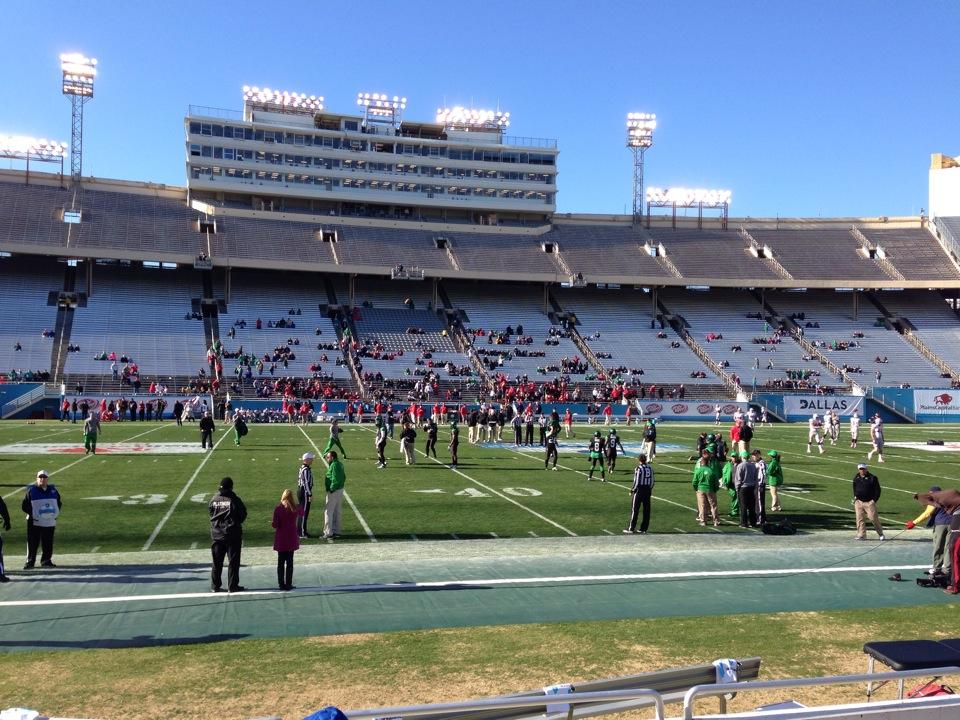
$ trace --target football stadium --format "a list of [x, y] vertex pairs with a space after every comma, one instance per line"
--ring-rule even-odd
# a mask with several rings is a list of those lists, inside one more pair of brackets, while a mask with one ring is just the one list
[[0, 134], [0, 457], [3, 521], [0, 572], [0, 718], [463, 718], [471, 720], [602, 717], [946, 719], [960, 715], [957, 610], [960, 494], [955, 491], [960, 433], [960, 157], [930, 155], [928, 205], [917, 215], [861, 217], [738, 217], [736, 189], [657, 186], [645, 166], [659, 133], [658, 118], [642, 105], [626, 111], [618, 143], [631, 173], [627, 213], [558, 211], [562, 139], [533, 137], [537, 124], [496, 108], [440, 103], [436, 113], [414, 112], [406, 97], [377, 91], [327, 99], [302, 88], [236, 87], [234, 107], [193, 106], [165, 120], [182, 124], [182, 185], [92, 176], [84, 171], [83, 132], [103, 79], [97, 58], [68, 52], [60, 57], [62, 88], [71, 117], [69, 142]]

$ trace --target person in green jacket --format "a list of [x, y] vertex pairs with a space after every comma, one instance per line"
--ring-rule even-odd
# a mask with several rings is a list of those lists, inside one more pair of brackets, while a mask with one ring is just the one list
[[780, 455], [775, 449], [768, 452], [769, 461], [767, 464], [767, 484], [770, 490], [772, 503], [771, 507], [771, 511], [782, 511], [779, 500], [779, 488], [784, 481]]
[[706, 515], [708, 506], [714, 527], [719, 525], [716, 494], [719, 486], [719, 481], [715, 464], [715, 458], [705, 449], [694, 467], [692, 485], [697, 495], [697, 503], [698, 511], [697, 522], [701, 525], [706, 525]]
[[736, 463], [740, 461], [739, 454], [732, 457], [728, 458], [721, 471], [721, 485], [727, 490], [730, 500], [730, 516], [739, 518], [739, 504], [737, 492], [734, 486], [733, 475]]
[[341, 507], [346, 477], [343, 464], [338, 458], [337, 453], [333, 451], [328, 451], [325, 456], [328, 466], [325, 477], [326, 501], [324, 513], [324, 539], [330, 539], [341, 535]]

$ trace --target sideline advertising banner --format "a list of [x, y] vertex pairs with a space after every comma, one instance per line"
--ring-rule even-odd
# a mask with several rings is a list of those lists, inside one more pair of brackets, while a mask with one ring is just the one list
[[951, 416], [960, 415], [960, 390], [929, 389], [931, 390], [914, 390], [914, 411], [917, 416], [922, 415]]
[[855, 410], [862, 418], [864, 414], [864, 397], [860, 396], [832, 395], [783, 395], [784, 413], [789, 417], [794, 416], [808, 417], [815, 413], [822, 415], [828, 410], [832, 410], [842, 417], [850, 417]]

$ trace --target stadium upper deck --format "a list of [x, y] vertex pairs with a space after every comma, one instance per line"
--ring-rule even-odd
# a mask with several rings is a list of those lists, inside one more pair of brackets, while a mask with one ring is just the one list
[[397, 265], [422, 268], [426, 277], [517, 280], [567, 284], [577, 274], [585, 283], [684, 286], [811, 288], [960, 288], [960, 269], [922, 218], [839, 218], [823, 220], [730, 219], [730, 230], [696, 229], [694, 218], [673, 228], [669, 217], [653, 219], [650, 229], [634, 229], [625, 216], [557, 215], [543, 233], [534, 234], [527, 228], [401, 221], [232, 208], [191, 200], [185, 189], [159, 185], [87, 178], [75, 201], [81, 212], [80, 223], [64, 223], [63, 210], [73, 202], [73, 192], [60, 189], [57, 177], [32, 173], [29, 186], [21, 172], [1, 171], [0, 176], [0, 252], [190, 263], [201, 252], [209, 255], [215, 266], [310, 270], [342, 274], [387, 275]]

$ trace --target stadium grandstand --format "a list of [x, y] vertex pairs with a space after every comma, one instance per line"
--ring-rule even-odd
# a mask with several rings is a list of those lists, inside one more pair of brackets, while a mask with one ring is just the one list
[[563, 380], [569, 398], [607, 397], [615, 387], [684, 387], [694, 397], [731, 399], [757, 392], [862, 392], [874, 386], [945, 388], [957, 382], [959, 265], [953, 252], [952, 217], [752, 219], [657, 215], [652, 203], [645, 217], [555, 214], [557, 142], [508, 136], [503, 118], [479, 121], [450, 114], [430, 124], [402, 119], [402, 101], [383, 100], [380, 113], [344, 114], [290, 109], [261, 91], [247, 90], [242, 114], [192, 107], [186, 120], [187, 188], [88, 177], [68, 189], [53, 174], [0, 172], [0, 244], [4, 299], [23, 310], [4, 331], [2, 356], [10, 375], [119, 391], [131, 373], [184, 387], [199, 377], [220, 393], [270, 398], [265, 378], [286, 377], [317, 381], [345, 398], [441, 390], [447, 398], [472, 399], [511, 383]]

